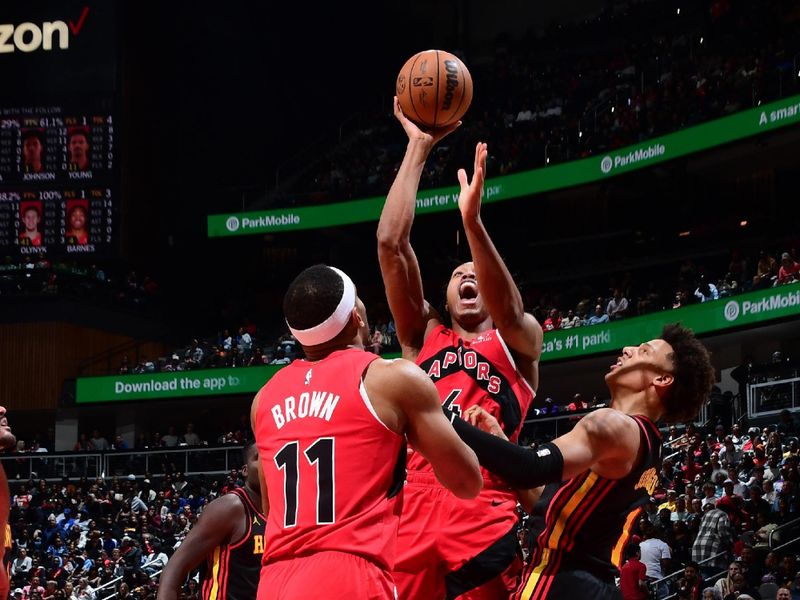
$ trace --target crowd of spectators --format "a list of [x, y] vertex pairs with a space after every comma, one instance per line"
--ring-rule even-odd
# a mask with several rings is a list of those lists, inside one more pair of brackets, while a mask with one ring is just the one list
[[784, 410], [777, 424], [750, 428], [745, 432], [738, 423], [729, 428], [720, 423], [712, 424], [707, 431], [689, 424], [682, 432], [673, 426], [664, 439], [664, 459], [657, 486], [637, 525], [633, 543], [627, 550], [628, 565], [622, 567], [622, 579], [628, 579], [629, 590], [625, 598], [644, 598], [630, 584], [636, 573], [645, 573], [644, 581], [655, 588], [659, 598], [675, 592], [678, 598], [720, 600], [748, 595], [757, 600], [774, 600], [779, 587], [786, 587], [793, 598], [800, 596], [799, 545], [789, 543], [800, 534], [800, 526], [793, 523], [800, 515], [799, 429], [793, 415]]
[[[622, 319], [719, 299], [745, 292], [800, 282], [800, 261], [796, 241], [790, 241], [775, 253], [764, 250], [750, 254], [733, 249], [726, 258], [707, 259], [704, 263], [688, 258], [664, 265], [616, 274], [608, 278], [554, 283], [549, 286], [523, 286], [523, 296], [526, 307], [540, 322], [545, 332], [607, 323]], [[140, 356], [132, 362], [127, 355], [122, 357], [116, 373], [121, 375], [164, 372], [174, 372], [222, 367], [240, 367], [287, 364], [296, 358], [302, 357], [302, 348], [287, 330], [280, 336], [263, 334], [249, 318], [245, 318], [237, 327], [219, 330], [214, 336], [192, 339], [189, 344], [177, 348], [169, 354], [157, 357]], [[400, 352], [393, 319], [380, 316], [374, 319], [368, 349], [378, 354]]]
[[[476, 139], [489, 141], [488, 176], [496, 176], [605, 152], [796, 93], [800, 83], [796, 75], [795, 58], [800, 51], [800, 28], [781, 0], [765, 0], [747, 3], [717, 0], [689, 3], [645, 1], [612, 3], [595, 17], [576, 24], [559, 24], [540, 34], [530, 33], [518, 41], [502, 35], [496, 41], [494, 58], [483, 62], [472, 56], [463, 56], [475, 82], [476, 95], [459, 133], [446, 139], [432, 154], [422, 175], [421, 188], [456, 184], [456, 168], [469, 164]], [[277, 202], [316, 203], [386, 194], [401, 161], [405, 144], [399, 128], [388, 112], [362, 116], [349, 126], [354, 130], [291, 188], [276, 196]]]
[[[563, 291], [542, 291], [528, 292], [526, 300], [545, 331], [595, 325], [633, 316], [638, 316], [662, 310], [674, 309], [727, 297], [744, 292], [780, 286], [800, 281], [800, 260], [795, 246], [776, 255], [762, 249], [757, 255], [749, 256], [737, 250], [732, 251], [726, 264], [718, 263], [709, 268], [688, 258], [662, 269], [664, 275], [651, 268], [640, 273], [648, 283], [638, 285], [632, 271], [611, 278], [604, 294], [595, 294], [599, 290], [588, 287], [570, 292], [565, 284]], [[563, 307], [570, 300], [576, 301], [573, 308]], [[724, 268], [725, 274], [720, 276]]]
[[[64, 479], [56, 484], [43, 480], [12, 483], [10, 526], [13, 542], [7, 557], [10, 567], [12, 595], [16, 600], [100, 600], [115, 594], [124, 599], [131, 598], [139, 600], [155, 598], [157, 591], [157, 577], [178, 545], [183, 541], [205, 506], [216, 497], [243, 483], [241, 469], [232, 469], [229, 474], [218, 477], [185, 477], [180, 471], [157, 480], [147, 472], [138, 477], [132, 473], [124, 477], [89, 479]], [[196, 580], [191, 580], [182, 588], [181, 599], [199, 600], [200, 595]]]
[[[278, 337], [261, 334], [256, 326], [247, 318], [245, 323], [233, 330], [223, 329], [214, 336], [207, 338], [193, 338], [189, 344], [175, 349], [171, 354], [150, 359], [146, 356], [140, 356], [138, 361], [131, 362], [128, 356], [124, 355], [116, 372], [121, 375], [162, 372], [175, 372], [223, 367], [233, 368], [272, 365], [283, 365], [303, 356], [302, 347], [288, 331]], [[371, 331], [368, 349], [377, 354], [400, 351], [393, 320], [378, 319]]]
[[16, 260], [8, 255], [0, 265], [0, 297], [29, 296], [62, 296], [103, 300], [109, 304], [118, 307], [136, 308], [151, 305], [159, 299], [159, 286], [153, 278], [147, 275], [141, 276], [134, 270], [121, 271], [115, 268], [112, 273], [101, 265], [94, 263], [84, 263], [63, 260], [51, 261], [44, 249], [37, 255], [25, 255]]
[[[642, 580], [660, 599], [675, 592], [678, 598], [720, 600], [748, 595], [757, 600], [773, 600], [779, 587], [785, 586], [793, 598], [800, 596], [799, 547], [789, 544], [800, 532], [794, 522], [800, 515], [800, 428], [788, 410], [772, 425], [746, 428], [715, 423], [706, 429], [690, 424], [681, 429], [673, 425], [664, 435], [664, 459], [656, 487], [637, 524], [620, 574], [624, 600], [647, 597], [630, 593], [629, 580]], [[175, 469], [162, 477], [134, 468], [129, 474], [100, 479], [72, 478], [55, 483], [44, 480], [12, 481], [11, 514], [12, 547], [8, 554], [13, 594], [20, 600], [100, 600], [114, 593], [143, 600], [156, 596], [158, 573], [211, 500], [243, 481], [238, 468], [222, 476], [187, 476]], [[165, 435], [143, 441], [142, 450], [199, 441], [189, 426], [181, 437], [171, 426]], [[576, 395], [563, 411], [577, 414], [571, 420], [600, 405]], [[526, 533], [531, 520], [523, 513], [520, 539], [527, 557], [532, 541]], [[189, 579], [180, 597], [196, 600], [197, 582]], [[96, 431], [86, 445], [114, 446]]]

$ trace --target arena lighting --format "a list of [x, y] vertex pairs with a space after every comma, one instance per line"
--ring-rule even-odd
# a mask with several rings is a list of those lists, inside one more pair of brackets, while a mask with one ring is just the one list
[[691, 232], [691, 231], [686, 230], [688, 231], [679, 232], [679, 237], [685, 237], [690, 236]]
[[611, 108], [611, 112], [614, 113], [615, 109], [615, 108], [613, 105]]
[[677, 15], [681, 15], [680, 14], [681, 9], [679, 8], [677, 8]]
[[702, 44], [703, 44], [704, 40], [705, 39], [701, 36], [699, 43]]
[[747, 220], [743, 220], [741, 221], [740, 222], [740, 227], [744, 227], [747, 226], [748, 222]]
[[550, 163], [550, 159], [548, 156], [546, 159], [546, 164], [549, 164]]
[[579, 131], [578, 133], [578, 137], [581, 138], [582, 138], [582, 131]]

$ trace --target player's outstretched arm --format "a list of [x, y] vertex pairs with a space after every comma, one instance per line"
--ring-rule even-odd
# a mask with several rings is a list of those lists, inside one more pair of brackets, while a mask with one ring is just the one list
[[396, 418], [390, 423], [384, 422], [391, 428], [405, 433], [410, 443], [430, 462], [439, 481], [459, 498], [473, 498], [482, 490], [483, 480], [476, 455], [458, 436], [442, 412], [439, 395], [433, 382], [419, 367], [406, 360], [390, 361], [375, 361], [366, 374], [365, 383], [370, 398], [377, 398], [383, 406], [380, 412], [384, 412], [387, 408], [394, 411]]
[[513, 444], [487, 432], [495, 427], [497, 420], [483, 409], [471, 413], [470, 417], [475, 426], [451, 414], [451, 419], [458, 435], [475, 451], [482, 466], [504, 479], [514, 488], [527, 489], [565, 480], [591, 469], [599, 475], [612, 479], [618, 479], [627, 475], [634, 467], [639, 457], [640, 435], [638, 427], [633, 420], [621, 412], [611, 409], [600, 409], [588, 414], [576, 424], [573, 430], [550, 443], [541, 445], [536, 451]]
[[234, 494], [228, 494], [213, 501], [206, 507], [198, 521], [191, 529], [183, 542], [168, 561], [160, 578], [157, 600], [177, 600], [180, 589], [191, 571], [220, 544], [236, 540], [245, 534], [246, 513], [241, 501]]
[[494, 245], [481, 220], [480, 212], [486, 169], [487, 145], [479, 142], [476, 146], [473, 175], [470, 181], [464, 168], [459, 170], [458, 175], [460, 185], [459, 206], [476, 273], [481, 296], [495, 325], [504, 339], [517, 356], [520, 369], [535, 389], [537, 381], [537, 367], [541, 352], [543, 336], [541, 326], [532, 315], [525, 312], [521, 295], [509, 271]]
[[449, 127], [424, 133], [404, 115], [395, 96], [394, 101], [394, 113], [409, 138], [406, 152], [382, 211], [377, 231], [379, 262], [390, 309], [394, 318], [398, 338], [406, 358], [414, 359], [422, 345], [429, 322], [433, 319], [438, 319], [436, 312], [425, 300], [418, 260], [410, 243], [410, 233], [414, 217], [418, 187], [424, 165], [431, 150], [436, 143], [459, 126], [460, 122]]

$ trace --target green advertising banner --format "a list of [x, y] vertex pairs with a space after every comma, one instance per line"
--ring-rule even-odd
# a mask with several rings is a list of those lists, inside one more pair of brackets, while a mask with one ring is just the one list
[[543, 347], [543, 361], [571, 358], [593, 354], [620, 350], [623, 346], [636, 345], [658, 337], [665, 324], [679, 321], [699, 334], [755, 324], [765, 321], [800, 314], [800, 282], [764, 291], [752, 292], [673, 310], [607, 323], [545, 333]]
[[76, 384], [76, 403], [80, 404], [101, 402], [225, 395], [232, 394], [255, 394], [283, 365], [270, 365], [261, 367], [235, 368], [225, 368], [177, 372], [78, 378]]
[[[639, 169], [754, 135], [795, 124], [800, 123], [800, 96], [795, 96], [685, 129], [603, 155], [486, 180], [484, 202], [497, 202], [592, 182]], [[212, 215], [208, 215], [208, 237], [235, 236], [323, 228], [378, 220], [385, 197], [381, 196], [359, 200], [314, 206]], [[458, 185], [421, 191], [417, 197], [417, 214], [423, 214], [449, 210], [457, 208]]]
[[[679, 321], [699, 334], [756, 324], [766, 321], [800, 314], [800, 282], [787, 286], [749, 293], [691, 306], [613, 322], [544, 333], [542, 362], [546, 361], [582, 357], [594, 354], [619, 351], [622, 347], [657, 338], [665, 324]], [[255, 394], [281, 366], [227, 368], [180, 372], [81, 378], [77, 380], [76, 403], [81, 404], [104, 402], [241, 394]]]

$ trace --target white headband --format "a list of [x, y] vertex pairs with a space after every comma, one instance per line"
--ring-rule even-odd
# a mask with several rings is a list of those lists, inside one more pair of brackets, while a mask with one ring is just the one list
[[295, 329], [289, 326], [289, 330], [303, 346], [315, 346], [329, 341], [338, 335], [344, 328], [349, 320], [350, 314], [355, 306], [356, 296], [355, 286], [349, 276], [335, 267], [329, 267], [341, 277], [343, 284], [343, 295], [332, 315], [316, 326], [302, 330]]

